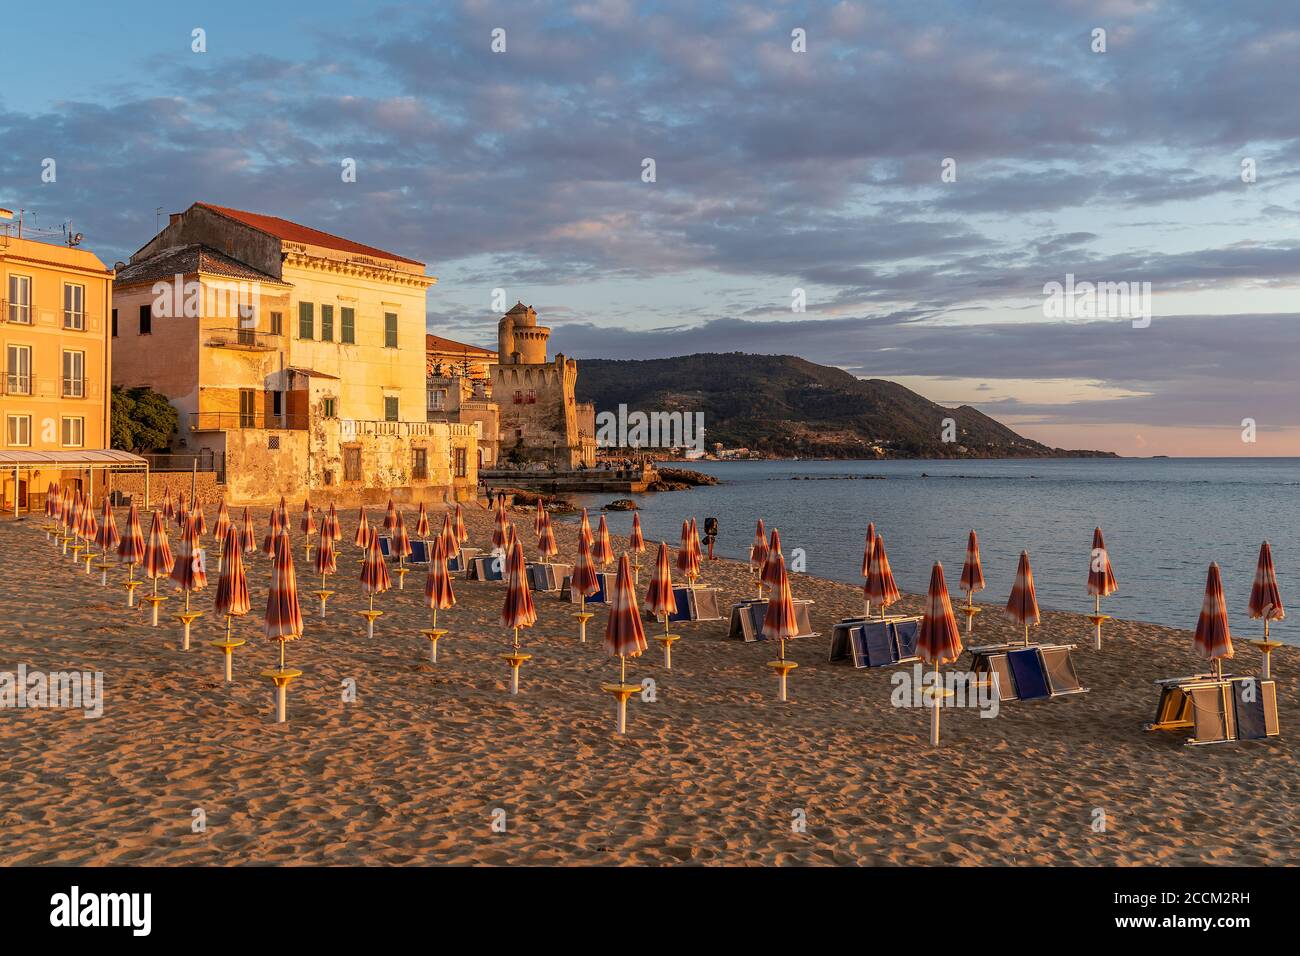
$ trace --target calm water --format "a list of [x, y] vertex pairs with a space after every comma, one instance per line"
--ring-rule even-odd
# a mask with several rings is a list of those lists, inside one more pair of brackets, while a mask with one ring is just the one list
[[[1271, 541], [1284, 603], [1300, 602], [1300, 472], [1300, 459], [1070, 460], [825, 462], [700, 462], [689, 466], [719, 477], [720, 485], [683, 492], [643, 495], [638, 499], [646, 541], [662, 539], [676, 547], [683, 517], [717, 516], [720, 526], [718, 553], [728, 558], [745, 558], [758, 517], [779, 530], [787, 560], [795, 547], [805, 549], [809, 574], [858, 583], [865, 527], [872, 520], [884, 535], [891, 565], [901, 590], [916, 593], [927, 588], [932, 561], [942, 560], [950, 589], [955, 592], [969, 528], [979, 535], [987, 588], [980, 598], [1003, 602], [1010, 591], [1020, 550], [1029, 550], [1040, 604], [1046, 608], [1085, 612], [1092, 602], [1085, 589], [1093, 526], [1101, 525], [1121, 590], [1102, 604], [1114, 616], [1190, 628], [1196, 625], [1209, 561], [1217, 561], [1223, 573], [1230, 623], [1243, 638], [1261, 630], [1245, 613], [1261, 540]], [[1274, 626], [1277, 639], [1300, 644], [1300, 629], [1288, 620]], [[607, 515], [613, 533], [627, 534], [632, 515], [612, 512]], [[597, 507], [615, 496], [588, 496], [580, 503]]]

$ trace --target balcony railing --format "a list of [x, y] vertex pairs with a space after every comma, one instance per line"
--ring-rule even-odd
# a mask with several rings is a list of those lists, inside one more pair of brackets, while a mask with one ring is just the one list
[[62, 398], [69, 398], [80, 399], [85, 397], [86, 387], [85, 379], [81, 378], [62, 378]]
[[253, 351], [273, 351], [280, 347], [283, 336], [251, 329], [235, 328], [205, 330], [205, 345], [210, 347], [229, 348]]
[[190, 427], [192, 431], [225, 431], [245, 429], [288, 430], [303, 430], [309, 426], [309, 417], [304, 414], [286, 414], [276, 415], [257, 412], [248, 413], [236, 412], [199, 412], [190, 414]]
[[342, 419], [340, 423], [341, 439], [352, 440], [361, 436], [426, 437], [433, 433], [430, 422], [364, 420]]
[[29, 374], [8, 373], [4, 378], [5, 394], [13, 396], [30, 396], [32, 392], [33, 377]]

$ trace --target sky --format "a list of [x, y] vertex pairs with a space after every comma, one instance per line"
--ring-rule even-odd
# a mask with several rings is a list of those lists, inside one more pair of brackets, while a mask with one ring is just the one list
[[[556, 350], [577, 357], [646, 358], [711, 351], [793, 354], [865, 377], [894, 379], [943, 404], [970, 404], [1047, 445], [1143, 455], [1300, 456], [1300, 153], [1300, 3], [1136, 0], [1023, 0], [1019, 2], [517, 2], [84, 2], [7, 8], [0, 86], [0, 204], [47, 228], [69, 221], [106, 263], [125, 259], [154, 235], [159, 217], [202, 201], [280, 216], [428, 262], [430, 332], [495, 346], [494, 290], [535, 306]], [[1068, 279], [1150, 292], [1149, 321], [1110, 303], [1091, 315], [1079, 289], [1063, 315], [1044, 291]], [[56, 160], [55, 182], [41, 181], [47, 158]]]

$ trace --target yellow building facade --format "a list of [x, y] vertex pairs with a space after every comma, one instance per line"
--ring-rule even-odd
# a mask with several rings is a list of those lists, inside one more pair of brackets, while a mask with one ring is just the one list
[[[0, 343], [6, 361], [0, 387], [0, 448], [7, 450], [48, 451], [77, 451], [110, 447], [108, 396], [112, 375], [109, 339], [113, 271], [89, 251], [61, 244], [17, 237], [16, 226], [8, 225], [0, 235]], [[0, 475], [4, 511], [13, 508], [16, 493], [22, 511], [35, 504], [50, 482], [80, 482], [78, 473], [51, 473], [20, 477], [17, 488], [13, 475]]]

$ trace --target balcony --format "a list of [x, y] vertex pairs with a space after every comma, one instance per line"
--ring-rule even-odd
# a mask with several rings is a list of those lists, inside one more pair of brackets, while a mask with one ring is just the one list
[[30, 374], [8, 373], [0, 382], [3, 386], [3, 394], [11, 396], [32, 396], [33, 378]]
[[258, 412], [198, 412], [190, 414], [190, 431], [228, 431], [246, 429], [289, 430], [305, 430], [309, 424], [309, 416], [302, 414], [291, 414], [271, 415]]
[[209, 347], [224, 348], [246, 351], [261, 352], [275, 351], [280, 347], [284, 336], [252, 329], [231, 328], [206, 330], [204, 344]]
[[440, 423], [420, 422], [341, 419], [340, 424], [340, 440], [349, 441], [364, 436], [420, 437], [427, 437], [433, 433], [433, 427]]
[[86, 383], [84, 379], [80, 378], [62, 378], [61, 391], [62, 398], [81, 399], [86, 397]]

